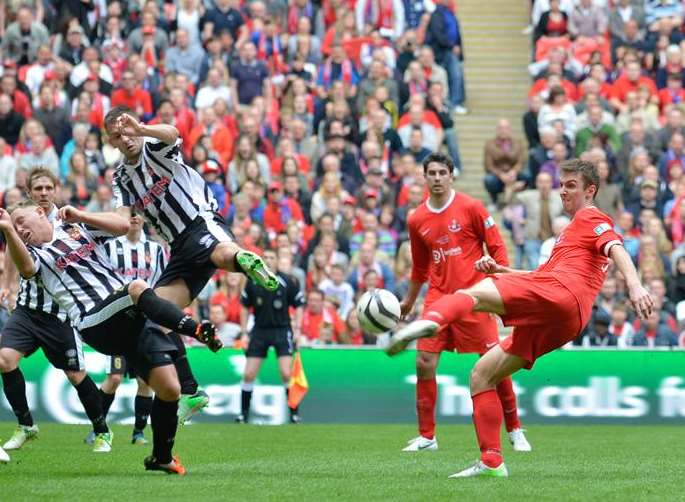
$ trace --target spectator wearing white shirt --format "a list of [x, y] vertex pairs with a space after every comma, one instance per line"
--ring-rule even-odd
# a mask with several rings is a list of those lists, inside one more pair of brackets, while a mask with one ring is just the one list
[[337, 312], [342, 319], [346, 318], [349, 312], [354, 307], [354, 290], [350, 284], [345, 281], [345, 271], [342, 266], [338, 264], [333, 264], [330, 270], [330, 277], [323, 280], [319, 285], [319, 289], [324, 292], [326, 298], [331, 297], [336, 299], [339, 305]]
[[214, 102], [218, 99], [224, 100], [230, 109], [234, 103], [230, 87], [223, 82], [222, 83], [221, 73], [218, 68], [213, 68], [208, 71], [207, 82], [198, 92], [195, 102], [195, 108], [200, 109], [213, 106]]
[[42, 82], [44, 81], [46, 72], [53, 69], [53, 55], [49, 45], [44, 45], [38, 48], [36, 62], [29, 67], [26, 73], [25, 79], [25, 83], [32, 95], [35, 96], [39, 93]]
[[0, 136], [0, 192], [4, 193], [6, 191], [14, 187], [17, 168], [17, 163], [15, 159], [12, 155], [12, 150], [7, 144], [4, 138]]
[[111, 70], [108, 65], [100, 64], [98, 52], [96, 48], [92, 47], [86, 47], [83, 51], [82, 61], [72, 69], [70, 76], [70, 82], [74, 88], [79, 88], [91, 73], [95, 73], [103, 80], [109, 84], [113, 84], [113, 75]]
[[168, 50], [166, 54], [166, 71], [169, 72], [179, 73], [187, 76], [191, 82], [197, 83], [199, 78], [204, 52], [199, 45], [191, 44], [189, 34], [185, 30], [179, 29], [176, 35], [176, 45]]
[[20, 155], [18, 163], [20, 168], [30, 171], [35, 168], [42, 167], [49, 169], [55, 176], [59, 176], [59, 159], [53, 147], [48, 145], [46, 134], [40, 132], [33, 137], [31, 141], [31, 147], [29, 152]]

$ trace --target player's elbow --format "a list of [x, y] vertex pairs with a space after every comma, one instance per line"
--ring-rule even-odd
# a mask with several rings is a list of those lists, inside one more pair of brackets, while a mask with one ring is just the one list
[[113, 221], [113, 228], [111, 229], [111, 233], [116, 236], [124, 235], [128, 233], [130, 229], [130, 222], [126, 219], [122, 217], [117, 216], [115, 221]]
[[35, 267], [33, 263], [28, 263], [24, 264], [20, 264], [16, 267], [21, 277], [25, 279], [31, 279], [35, 274]]

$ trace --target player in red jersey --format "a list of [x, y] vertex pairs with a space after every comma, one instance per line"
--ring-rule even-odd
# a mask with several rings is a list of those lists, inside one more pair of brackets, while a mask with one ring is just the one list
[[[408, 226], [412, 257], [412, 273], [407, 294], [401, 304], [402, 315], [408, 315], [411, 311], [422, 286], [428, 279], [429, 287], [424, 303], [424, 313], [437, 300], [458, 290], [472, 286], [484, 278], [484, 274], [471, 265], [484, 256], [483, 244], [496, 262], [506, 266], [508, 262], [506, 247], [494, 222], [482, 203], [463, 193], [457, 193], [452, 187], [454, 179], [454, 165], [450, 158], [435, 152], [424, 160], [423, 167], [430, 198], [417, 207], [408, 219]], [[499, 342], [497, 321], [493, 316], [484, 312], [475, 312], [464, 316], [445, 328], [436, 337], [420, 339], [417, 345], [416, 370], [417, 374], [416, 395], [417, 416], [420, 435], [410, 441], [403, 451], [407, 452], [437, 450], [438, 444], [435, 435], [435, 409], [437, 397], [436, 370], [442, 350], [483, 354]], [[505, 378], [497, 386], [497, 392], [502, 405], [508, 433], [515, 450], [530, 451], [531, 447], [521, 430], [511, 378]]]
[[629, 299], [640, 318], [648, 318], [653, 308], [653, 300], [641, 283], [630, 257], [623, 246], [621, 238], [613, 229], [612, 219], [592, 205], [599, 186], [598, 170], [592, 163], [575, 159], [560, 164], [561, 198], [564, 209], [573, 219], [558, 238], [549, 261], [532, 272], [517, 271], [498, 264], [488, 255], [474, 263], [477, 270], [492, 275], [470, 288], [445, 296], [431, 305], [421, 320], [415, 321], [396, 334], [386, 352], [391, 355], [403, 350], [411, 340], [435, 336], [439, 329], [472, 312], [490, 312], [500, 315], [506, 325], [515, 326], [511, 336], [489, 350], [472, 369], [470, 385], [474, 411], [473, 418], [481, 454], [480, 460], [472, 466], [450, 477], [486, 476], [505, 477], [508, 473], [502, 457], [499, 431], [502, 420], [501, 405], [495, 389], [499, 382], [522, 368], [530, 369], [536, 359], [574, 339], [590, 319], [593, 303], [606, 277], [610, 258], [626, 280]]

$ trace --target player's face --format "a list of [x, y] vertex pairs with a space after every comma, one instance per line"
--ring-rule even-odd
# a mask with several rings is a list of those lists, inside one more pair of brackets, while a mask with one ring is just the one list
[[129, 160], [135, 160], [139, 157], [143, 144], [143, 137], [132, 137], [121, 134], [115, 124], [107, 124], [107, 131], [110, 144], [116, 148]]
[[566, 212], [572, 216], [578, 211], [584, 207], [593, 200], [593, 195], [595, 188], [592, 186], [585, 187], [580, 173], [562, 173], [560, 176], [560, 195], [563, 207]]
[[53, 231], [52, 224], [49, 222], [43, 209], [39, 207], [28, 207], [15, 210], [12, 214], [12, 221], [17, 232], [24, 243], [36, 246], [49, 242], [52, 238]]
[[272, 270], [276, 270], [277, 268], [277, 262], [278, 262], [276, 254], [272, 252], [268, 252], [264, 254], [264, 260], [267, 266]]
[[440, 195], [448, 192], [452, 186], [453, 176], [449, 169], [444, 165], [436, 162], [432, 162], [428, 166], [426, 170], [425, 176], [430, 194], [433, 195]]
[[45, 176], [43, 176], [33, 180], [29, 195], [32, 200], [47, 212], [51, 211], [56, 197], [56, 188], [52, 180]]

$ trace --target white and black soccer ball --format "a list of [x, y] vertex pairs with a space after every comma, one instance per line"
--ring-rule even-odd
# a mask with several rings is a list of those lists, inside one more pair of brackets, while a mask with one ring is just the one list
[[362, 295], [357, 304], [357, 313], [359, 322], [363, 331], [370, 334], [377, 335], [387, 332], [395, 328], [399, 321], [401, 314], [400, 303], [394, 294], [387, 290], [383, 289], [374, 289], [368, 291]]

